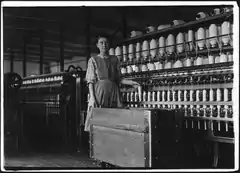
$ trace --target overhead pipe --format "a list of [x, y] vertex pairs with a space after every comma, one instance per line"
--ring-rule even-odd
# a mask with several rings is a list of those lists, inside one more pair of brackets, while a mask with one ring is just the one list
[[30, 20], [34, 20], [46, 22], [55, 23], [59, 23], [59, 21], [53, 20], [46, 20], [41, 18], [31, 17], [21, 16], [17, 16], [5, 13], [4, 16], [5, 17], [11, 17], [15, 18], [24, 19], [25, 20], [26, 19]]

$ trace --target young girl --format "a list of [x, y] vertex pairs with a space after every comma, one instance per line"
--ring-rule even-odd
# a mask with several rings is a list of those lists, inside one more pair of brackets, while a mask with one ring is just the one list
[[136, 82], [131, 80], [121, 79], [120, 76], [120, 63], [117, 56], [112, 55], [108, 55], [109, 47], [107, 37], [98, 37], [97, 44], [96, 44], [100, 52], [97, 56], [90, 58], [88, 62], [88, 66], [86, 74], [86, 80], [88, 84], [90, 97], [89, 100], [88, 110], [86, 119], [85, 124], [85, 131], [89, 131], [89, 120], [92, 112], [92, 108], [96, 107], [107, 108], [114, 108], [123, 107], [120, 96], [119, 84], [132, 85], [133, 87], [137, 87], [140, 85]]

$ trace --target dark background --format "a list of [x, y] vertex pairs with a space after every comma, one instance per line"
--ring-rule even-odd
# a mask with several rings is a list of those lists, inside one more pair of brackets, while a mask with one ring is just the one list
[[131, 31], [138, 30], [145, 32], [146, 25], [156, 26], [157, 27], [162, 24], [170, 24], [174, 20], [179, 20], [190, 21], [195, 20], [197, 13], [202, 11], [208, 13], [217, 6], [148, 6], [146, 7], [142, 6], [114, 7], [3, 7], [3, 17], [4, 55], [4, 59], [8, 59], [10, 56], [9, 51], [14, 52], [14, 59], [23, 59], [23, 51], [24, 39], [27, 44], [28, 57], [28, 61], [39, 61], [40, 51], [40, 38], [43, 37], [44, 47], [44, 63], [51, 61], [60, 61], [60, 40], [62, 39], [64, 43], [64, 59], [70, 59], [74, 56], [79, 56], [88, 57], [90, 53], [98, 53], [95, 44], [97, 35], [106, 35], [110, 38], [110, 42], [112, 46], [124, 39], [129, 37]]

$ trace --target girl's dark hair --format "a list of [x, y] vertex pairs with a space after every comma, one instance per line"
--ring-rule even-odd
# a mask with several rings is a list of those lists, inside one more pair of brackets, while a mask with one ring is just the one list
[[106, 38], [109, 42], [109, 40], [108, 36], [104, 35], [99, 35], [98, 37], [97, 35], [96, 44], [97, 44], [100, 38]]

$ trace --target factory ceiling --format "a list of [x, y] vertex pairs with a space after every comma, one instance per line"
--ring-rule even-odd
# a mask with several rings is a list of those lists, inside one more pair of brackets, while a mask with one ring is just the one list
[[145, 32], [146, 25], [158, 26], [161, 24], [171, 24], [172, 21], [177, 19], [179, 20], [190, 21], [195, 20], [196, 14], [201, 11], [209, 12], [217, 6], [155, 6], [151, 7], [137, 6], [134, 7], [3, 7], [3, 24], [4, 58], [10, 58], [11, 52], [15, 59], [22, 59], [24, 54], [24, 44], [26, 49], [27, 59], [33, 61], [39, 61], [40, 51], [41, 50], [40, 43], [43, 42], [44, 62], [55, 61], [59, 61], [61, 53], [60, 50], [60, 42], [64, 41], [64, 59], [70, 59], [75, 56], [87, 57], [90, 53], [98, 53], [95, 44], [96, 37], [99, 35], [107, 35], [110, 39], [112, 46], [124, 39], [129, 37], [131, 31], [138, 30]]

